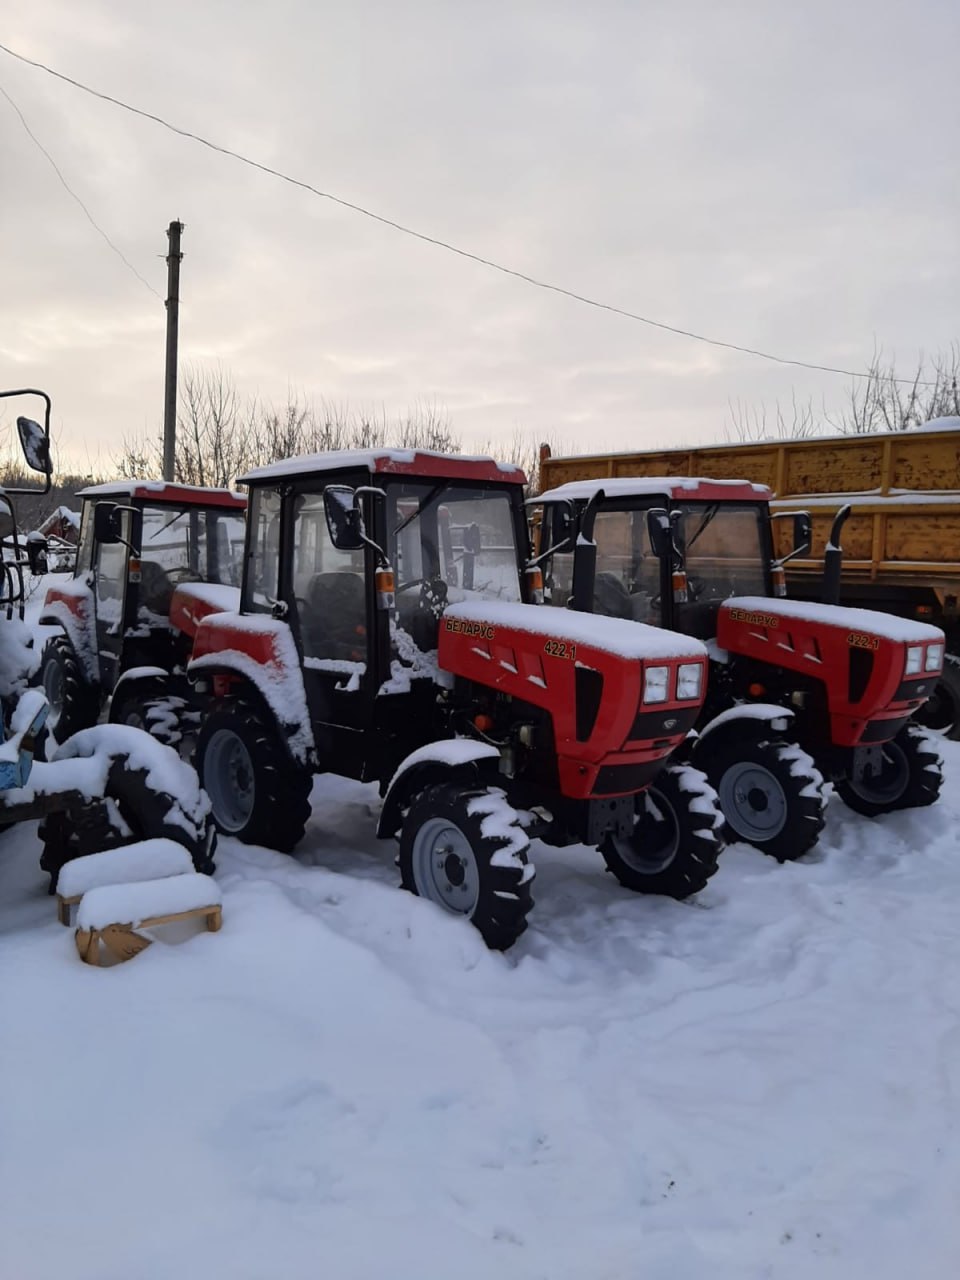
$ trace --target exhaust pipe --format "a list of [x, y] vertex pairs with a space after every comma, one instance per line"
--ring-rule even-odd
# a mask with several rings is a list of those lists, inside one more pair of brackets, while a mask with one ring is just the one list
[[824, 556], [823, 593], [823, 603], [833, 605], [839, 604], [842, 561], [843, 554], [840, 539], [842, 528], [851, 513], [852, 508], [850, 504], [846, 504], [838, 512], [832, 525]]

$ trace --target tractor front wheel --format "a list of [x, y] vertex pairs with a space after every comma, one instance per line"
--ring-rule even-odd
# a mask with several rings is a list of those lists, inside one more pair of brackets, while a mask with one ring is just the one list
[[260, 844], [282, 852], [291, 852], [303, 835], [310, 815], [311, 772], [293, 762], [276, 729], [253, 703], [239, 697], [222, 700], [204, 720], [197, 743], [195, 760], [201, 783], [209, 796], [217, 829], [246, 843]]
[[663, 769], [650, 786], [637, 797], [636, 826], [627, 839], [609, 833], [599, 849], [607, 866], [623, 887], [638, 892], [660, 894], [683, 900], [702, 889], [718, 867], [718, 859], [724, 845], [720, 831], [723, 821], [716, 794], [703, 773], [691, 766], [671, 765]]
[[853, 810], [866, 816], [874, 816], [893, 811], [930, 805], [938, 799], [943, 781], [942, 758], [932, 734], [918, 725], [909, 723], [889, 742], [883, 745], [880, 768], [877, 772], [866, 773], [858, 780], [848, 778], [836, 781], [834, 785], [839, 796]]
[[696, 757], [718, 795], [726, 826], [727, 840], [747, 842], [781, 862], [796, 860], [817, 843], [825, 821], [824, 780], [811, 757], [796, 744], [778, 738], [736, 741], [725, 735], [722, 743], [712, 747], [707, 734]]
[[527, 928], [527, 915], [533, 905], [530, 886], [535, 872], [527, 857], [529, 841], [502, 793], [495, 789], [465, 790], [449, 782], [430, 786], [414, 798], [404, 819], [400, 839], [399, 863], [403, 888], [471, 921], [492, 950], [507, 950]]
[[69, 640], [61, 635], [50, 640], [44, 648], [40, 668], [40, 682], [50, 708], [44, 729], [61, 743], [81, 730], [93, 726], [97, 721], [100, 708], [100, 696], [97, 688], [86, 679], [75, 651]]

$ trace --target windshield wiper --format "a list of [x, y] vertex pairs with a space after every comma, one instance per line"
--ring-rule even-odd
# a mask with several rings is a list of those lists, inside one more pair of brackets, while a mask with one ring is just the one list
[[428, 491], [427, 495], [413, 512], [399, 523], [393, 531], [394, 538], [410, 523], [425, 512], [436, 500], [447, 487], [447, 481], [441, 481]]
[[699, 526], [696, 531], [686, 544], [685, 550], [691, 549], [701, 535], [719, 512], [720, 508], [720, 503], [714, 503], [705, 511], [704, 516]]

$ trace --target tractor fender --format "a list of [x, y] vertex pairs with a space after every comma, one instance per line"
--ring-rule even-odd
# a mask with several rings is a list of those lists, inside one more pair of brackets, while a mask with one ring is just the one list
[[287, 623], [265, 616], [219, 613], [206, 616], [200, 621], [194, 643], [193, 655], [187, 665], [187, 675], [191, 682], [210, 681], [216, 690], [217, 676], [239, 681], [255, 694], [276, 725], [293, 761], [300, 765], [312, 765], [315, 758], [315, 741], [309, 713], [303, 674], [293, 636]]
[[403, 821], [403, 813], [414, 796], [429, 785], [454, 780], [467, 787], [498, 778], [499, 750], [492, 745], [468, 739], [453, 739], [431, 743], [416, 750], [406, 757], [395, 772], [386, 789], [377, 829], [378, 838], [389, 838], [397, 833]]
[[794, 710], [775, 704], [750, 703], [737, 705], [722, 712], [700, 729], [698, 739], [693, 745], [693, 756], [704, 750], [716, 751], [726, 741], [735, 739], [756, 738], [770, 732], [783, 733], [789, 730], [795, 717]]
[[[302, 693], [304, 719], [292, 719], [291, 707], [280, 693], [262, 678], [263, 673], [254, 667], [252, 671], [244, 664], [232, 662], [233, 654], [217, 655], [217, 662], [205, 661], [197, 670], [192, 663], [187, 667], [190, 681], [195, 687], [199, 677], [214, 686], [217, 677], [225, 677], [232, 685], [236, 685], [240, 696], [258, 707], [266, 721], [276, 726], [278, 740], [288, 751], [292, 762], [298, 766], [314, 768], [316, 756], [312, 727], [306, 712], [306, 696]], [[302, 690], [302, 677], [297, 669], [292, 675], [299, 677]], [[219, 700], [215, 691], [212, 702]]]
[[40, 624], [58, 626], [65, 635], [73, 650], [84, 674], [89, 683], [95, 685], [99, 683], [99, 667], [95, 629], [93, 596], [89, 587], [83, 582], [76, 582], [64, 587], [51, 588], [48, 592], [39, 620]]
[[140, 666], [142, 667], [130, 668], [122, 673], [114, 687], [114, 697], [121, 687], [126, 687], [135, 682], [159, 679], [168, 679], [170, 673], [162, 667], [150, 666]]

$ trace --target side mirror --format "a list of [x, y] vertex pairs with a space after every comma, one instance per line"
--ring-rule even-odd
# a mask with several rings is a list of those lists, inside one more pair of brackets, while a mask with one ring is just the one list
[[669, 513], [665, 508], [650, 508], [647, 513], [647, 526], [649, 540], [655, 556], [661, 560], [671, 555], [673, 550], [673, 528]]
[[122, 514], [116, 504], [100, 502], [94, 507], [94, 535], [96, 542], [103, 544], [116, 544], [123, 541]]
[[43, 427], [34, 420], [20, 415], [16, 421], [17, 428], [23, 454], [27, 464], [32, 469], [48, 476], [52, 473], [49, 439]]
[[355, 505], [355, 491], [348, 486], [332, 485], [326, 487], [323, 492], [324, 513], [331, 540], [335, 548], [342, 551], [357, 551], [362, 549], [365, 541], [361, 514]]
[[26, 539], [26, 551], [30, 573], [35, 576], [45, 575], [48, 571], [48, 561], [47, 557], [48, 545], [46, 538], [38, 532], [34, 531], [29, 534]]
[[799, 512], [794, 515], [793, 534], [794, 552], [798, 553], [809, 549], [812, 537], [812, 521], [808, 512]]

